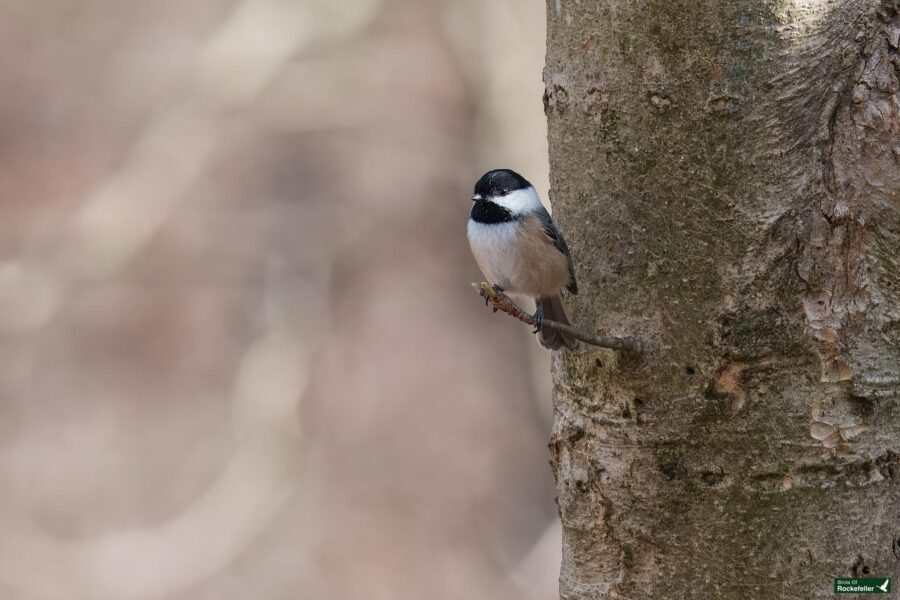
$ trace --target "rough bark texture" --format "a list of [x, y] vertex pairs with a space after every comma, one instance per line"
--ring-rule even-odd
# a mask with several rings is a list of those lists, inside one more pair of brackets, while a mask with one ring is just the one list
[[642, 362], [627, 361], [605, 349], [559, 354], [554, 363], [556, 422], [550, 447], [564, 532], [561, 596], [568, 599], [625, 598], [831, 598], [833, 576], [900, 576], [900, 101], [898, 97], [900, 14], [897, 1], [815, 0], [585, 1], [549, 0], [545, 106], [548, 115], [553, 212], [571, 243], [582, 293], [572, 300], [578, 326], [642, 338], [648, 349]]

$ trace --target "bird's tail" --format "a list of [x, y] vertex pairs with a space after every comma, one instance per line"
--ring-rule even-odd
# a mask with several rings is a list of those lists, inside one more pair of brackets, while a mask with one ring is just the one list
[[[542, 328], [538, 335], [538, 341], [544, 347], [553, 350], [557, 350], [565, 346], [573, 351], [577, 346], [577, 340], [570, 335], [546, 328]], [[558, 294], [553, 296], [538, 299], [537, 302], [543, 305], [543, 315], [544, 319], [554, 321], [565, 324], [570, 324], [563, 305], [561, 297]]]

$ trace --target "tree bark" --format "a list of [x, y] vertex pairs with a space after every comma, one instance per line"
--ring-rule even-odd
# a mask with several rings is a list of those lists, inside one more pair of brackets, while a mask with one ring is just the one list
[[637, 362], [604, 349], [558, 354], [554, 361], [555, 425], [550, 447], [564, 532], [561, 596], [567, 599], [634, 598], [832, 598], [834, 576], [900, 577], [900, 101], [898, 94], [900, 2], [848, 0], [599, 0], [549, 0], [545, 106], [548, 116], [553, 214], [570, 242], [582, 291], [571, 303], [578, 326], [643, 339], [646, 354]]

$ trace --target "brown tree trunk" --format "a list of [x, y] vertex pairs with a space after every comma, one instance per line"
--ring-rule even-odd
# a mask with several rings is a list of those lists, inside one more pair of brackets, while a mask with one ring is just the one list
[[831, 598], [834, 576], [900, 576], [900, 100], [898, 96], [900, 13], [897, 1], [815, 0], [635, 0], [630, 2], [549, 0], [545, 104], [548, 115], [553, 212], [571, 245], [582, 294], [574, 298], [572, 310], [581, 326], [643, 338], [648, 352], [637, 362], [601, 349], [559, 354], [554, 364], [556, 418], [551, 450], [564, 533], [561, 596], [568, 599], [631, 598]]

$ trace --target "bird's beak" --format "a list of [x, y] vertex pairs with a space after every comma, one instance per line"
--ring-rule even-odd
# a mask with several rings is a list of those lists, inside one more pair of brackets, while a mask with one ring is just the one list
[[483, 201], [483, 197], [479, 194], [475, 194], [472, 199], [474, 203], [475, 202], [478, 203]]

